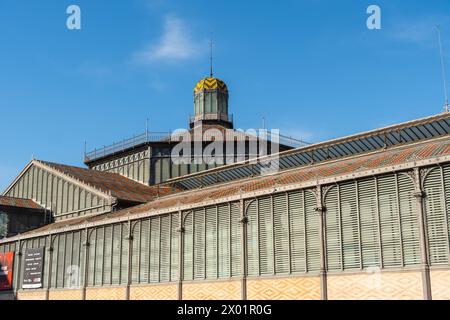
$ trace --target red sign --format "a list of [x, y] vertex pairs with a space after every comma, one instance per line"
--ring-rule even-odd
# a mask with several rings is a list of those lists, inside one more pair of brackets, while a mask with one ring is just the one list
[[12, 284], [13, 278], [13, 267], [14, 253], [12, 252], [8, 252], [6, 253], [0, 253], [0, 291], [3, 291], [12, 290], [13, 286]]

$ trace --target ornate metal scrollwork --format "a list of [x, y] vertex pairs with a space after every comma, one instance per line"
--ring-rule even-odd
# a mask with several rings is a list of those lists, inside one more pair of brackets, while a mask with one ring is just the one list
[[436, 167], [430, 167], [426, 168], [421, 168], [420, 171], [420, 186], [423, 191], [424, 187], [425, 181], [427, 177], [432, 170], [436, 169]]
[[321, 198], [323, 205], [325, 202], [325, 200], [327, 195], [329, 191], [335, 187], [337, 186], [335, 185], [329, 185], [322, 188], [322, 200]]

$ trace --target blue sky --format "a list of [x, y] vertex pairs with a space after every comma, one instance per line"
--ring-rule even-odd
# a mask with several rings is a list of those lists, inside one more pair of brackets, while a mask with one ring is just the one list
[[[450, 71], [450, 0], [400, 0], [378, 1], [342, 0], [241, 1], [97, 0], [0, 0], [0, 151], [0, 190], [4, 189], [33, 156], [40, 159], [82, 166], [84, 140], [92, 149], [144, 131], [146, 118], [150, 118], [150, 131], [166, 131], [186, 127], [189, 115], [193, 113], [192, 90], [197, 81], [209, 73], [209, 39], [212, 31], [214, 40], [215, 74], [227, 82], [230, 92], [230, 112], [234, 114], [236, 128], [260, 128], [263, 115], [269, 128], [280, 128], [281, 132], [316, 142], [438, 113], [442, 110], [443, 95], [439, 55], [435, 25], [441, 24], [447, 67]], [[368, 30], [366, 26], [366, 9], [371, 4], [380, 5], [382, 14], [382, 30]], [[66, 8], [73, 4], [80, 6], [82, 30], [66, 29]]]

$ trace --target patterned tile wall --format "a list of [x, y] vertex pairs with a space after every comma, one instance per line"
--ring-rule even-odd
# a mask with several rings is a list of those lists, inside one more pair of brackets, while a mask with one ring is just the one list
[[176, 300], [178, 292], [178, 286], [175, 284], [169, 284], [167, 285], [140, 286], [132, 287], [130, 289], [130, 300]]
[[423, 299], [423, 292], [421, 272], [404, 272], [402, 273], [383, 273], [361, 274], [337, 276], [328, 275], [328, 299], [333, 300], [388, 300], [392, 299], [413, 300], [419, 300]]
[[319, 277], [292, 277], [288, 278], [255, 280], [248, 280], [247, 285], [247, 297], [251, 300], [316, 300], [320, 299], [320, 281]]
[[432, 298], [434, 300], [450, 300], [450, 270], [440, 270], [438, 271], [431, 271], [431, 278]]
[[222, 299], [231, 300], [237, 300], [241, 299], [241, 281], [230, 281], [224, 282], [220, 281], [222, 282], [186, 283], [183, 284], [183, 300], [224, 300]]

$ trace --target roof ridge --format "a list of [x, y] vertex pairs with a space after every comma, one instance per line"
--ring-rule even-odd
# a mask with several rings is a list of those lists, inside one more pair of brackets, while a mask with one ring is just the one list
[[[111, 190], [102, 189], [78, 178], [70, 174], [71, 173], [64, 172], [58, 168], [52, 165], [60, 165], [70, 167], [72, 167], [67, 165], [50, 162], [48, 162], [40, 160], [34, 160], [44, 165], [49, 166], [54, 170], [60, 173], [69, 177], [74, 180], [83, 185], [85, 185], [99, 192], [103, 193], [108, 196], [112, 197], [111, 192]], [[71, 166], [74, 168], [85, 169], [79, 167]]]

